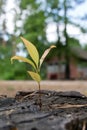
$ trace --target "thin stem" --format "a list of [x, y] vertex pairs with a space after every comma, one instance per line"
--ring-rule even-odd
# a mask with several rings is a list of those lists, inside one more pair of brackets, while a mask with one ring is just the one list
[[41, 91], [40, 86], [40, 82], [38, 82], [39, 89], [39, 93]]
[[40, 110], [42, 106], [41, 95], [41, 91], [40, 82], [38, 82], [39, 90], [39, 102]]

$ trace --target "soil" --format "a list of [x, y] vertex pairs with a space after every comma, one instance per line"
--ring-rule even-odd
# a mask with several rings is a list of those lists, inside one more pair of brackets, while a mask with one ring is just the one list
[[[61, 92], [45, 90], [41, 90], [40, 94], [39, 91], [18, 91], [14, 97], [8, 97], [5, 95], [1, 95], [0, 98], [0, 130], [87, 130], [87, 123], [86, 125], [87, 117], [87, 97], [79, 92], [73, 91], [68, 91], [64, 92], [60, 91]], [[41, 99], [40, 101], [40, 97], [41, 95]]]

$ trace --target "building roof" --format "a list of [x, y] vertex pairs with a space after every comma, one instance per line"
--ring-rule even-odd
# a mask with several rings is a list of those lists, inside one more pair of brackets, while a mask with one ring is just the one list
[[79, 58], [82, 60], [87, 61], [87, 51], [82, 49], [83, 48], [77, 47], [70, 47], [71, 51]]

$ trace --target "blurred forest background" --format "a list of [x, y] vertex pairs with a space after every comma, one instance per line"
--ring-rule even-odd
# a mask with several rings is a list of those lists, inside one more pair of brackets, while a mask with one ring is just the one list
[[[71, 48], [75, 48], [77, 47], [85, 51], [86, 53], [87, 49], [87, 42], [84, 37], [85, 35], [87, 38], [87, 11], [84, 13], [86, 0], [12, 0], [14, 5], [15, 6], [11, 7], [10, 0], [0, 0], [0, 79], [7, 80], [16, 80], [29, 79], [29, 75], [25, 72], [31, 67], [26, 64], [21, 62], [15, 61], [15, 63], [11, 65], [10, 58], [15, 55], [20, 55], [28, 57], [26, 50], [23, 45], [22, 41], [20, 40], [20, 36], [24, 37], [30, 41], [35, 44], [35, 45], [39, 51], [41, 56], [45, 49], [49, 47], [52, 43], [58, 47], [56, 49], [52, 50], [50, 54], [48, 56], [45, 63], [43, 65], [41, 74], [43, 79], [47, 79], [47, 74], [46, 69], [47, 61], [54, 56], [58, 57], [59, 61], [58, 62], [59, 66], [62, 64], [61, 59], [61, 57], [64, 57], [65, 61], [65, 77], [66, 79], [70, 79], [70, 60], [72, 56], [76, 57], [76, 62], [77, 62], [82, 66], [86, 66], [87, 68], [87, 62], [83, 62], [78, 59], [76, 55], [74, 55], [74, 51], [71, 51]], [[11, 19], [13, 21], [12, 22], [9, 26], [8, 23]], [[7, 9], [7, 4], [9, 8], [10, 7], [11, 8]], [[78, 11], [79, 7], [81, 10]], [[10, 14], [12, 15], [7, 15]]]

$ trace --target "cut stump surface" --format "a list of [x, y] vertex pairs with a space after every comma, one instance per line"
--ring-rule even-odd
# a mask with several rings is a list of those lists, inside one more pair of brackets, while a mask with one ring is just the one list
[[78, 92], [73, 91], [65, 92], [59, 92], [53, 91], [41, 90], [41, 101], [42, 105], [40, 109], [39, 102], [39, 92], [37, 91], [32, 91], [26, 92], [22, 91], [18, 92], [14, 98], [7, 97], [3, 95], [1, 96], [0, 97], [0, 130], [86, 130], [87, 112], [87, 97], [82, 94]]

